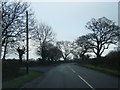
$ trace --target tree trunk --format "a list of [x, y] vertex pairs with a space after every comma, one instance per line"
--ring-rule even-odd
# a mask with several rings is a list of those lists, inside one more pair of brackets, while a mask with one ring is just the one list
[[22, 55], [19, 54], [19, 55], [20, 67], [22, 64]]
[[44, 46], [43, 46], [41, 50], [42, 63], [45, 63], [46, 62], [46, 58]]
[[65, 55], [64, 59], [65, 63], [67, 61], [67, 57]]
[[44, 56], [44, 51], [42, 46], [42, 49], [41, 56], [43, 60], [45, 59]]
[[1, 59], [5, 60], [7, 50], [7, 46], [8, 42], [6, 42], [5, 45], [4, 49], [3, 58]]
[[19, 54], [19, 59], [21, 63], [22, 61], [22, 55]]
[[96, 56], [97, 54], [97, 58], [100, 58], [101, 57], [100, 52], [98, 49]]

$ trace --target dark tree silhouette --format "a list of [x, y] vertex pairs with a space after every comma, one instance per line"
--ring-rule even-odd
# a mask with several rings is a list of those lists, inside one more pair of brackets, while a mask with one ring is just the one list
[[86, 26], [87, 28], [88, 29], [92, 31], [92, 34], [89, 35], [91, 39], [91, 43], [92, 41], [91, 46], [95, 47], [93, 49], [93, 51], [96, 55], [97, 57], [101, 57], [101, 56], [105, 49], [108, 49], [109, 45], [112, 44], [116, 44], [117, 42], [116, 37], [117, 39], [117, 35], [119, 35], [118, 33], [119, 27], [116, 25], [115, 24], [112, 20], [107, 19], [106, 17], [101, 17], [103, 18], [95, 19], [93, 18], [92, 20], [88, 22]]
[[[57, 47], [50, 43], [46, 43], [45, 47], [44, 50], [45, 48], [44, 53], [45, 51], [44, 57], [45, 57], [47, 61], [57, 61], [62, 57], [62, 53]], [[41, 48], [38, 48], [37, 50], [37, 54], [40, 55], [41, 53]]]
[[32, 38], [38, 43], [39, 49], [39, 54], [42, 58], [42, 60], [46, 60], [46, 47], [47, 43], [52, 43], [54, 40], [54, 33], [52, 32], [52, 28], [49, 26], [45, 24], [41, 23], [32, 33]]
[[20, 62], [22, 62], [23, 53], [24, 55], [25, 53], [25, 47], [24, 46], [21, 48], [19, 47], [16, 49], [18, 53]]
[[20, 41], [19, 40], [24, 38], [25, 36], [26, 35], [22, 33], [25, 33], [25, 17], [26, 19], [25, 12], [27, 10], [31, 12], [30, 14], [29, 12], [29, 17], [31, 17], [29, 21], [29, 25], [31, 28], [34, 24], [33, 14], [29, 8], [29, 6], [27, 2], [23, 2], [17, 1], [13, 2], [5, 1], [0, 3], [3, 5], [1, 6], [2, 12], [2, 40], [3, 54], [3, 58], [4, 60], [7, 52], [7, 51], [11, 45], [15, 45], [16, 41]]
[[89, 35], [84, 35], [79, 37], [78, 37], [76, 41], [73, 43], [73, 47], [72, 54], [76, 56], [76, 58], [83, 58], [87, 52], [91, 52], [92, 47], [90, 43], [91, 43]]
[[72, 43], [68, 41], [58, 41], [56, 45], [57, 45], [57, 46], [62, 52], [62, 56], [65, 61], [69, 59], [69, 56], [72, 50]]
[[51, 61], [58, 61], [62, 56], [62, 51], [57, 48], [57, 47], [54, 46], [48, 49], [48, 57], [49, 57]]

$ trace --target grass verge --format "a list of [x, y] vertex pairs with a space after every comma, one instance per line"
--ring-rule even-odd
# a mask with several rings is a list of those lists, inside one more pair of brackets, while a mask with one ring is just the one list
[[119, 76], [120, 78], [120, 71], [118, 70], [113, 70], [106, 68], [105, 68], [98, 66], [87, 64], [78, 64], [76, 65], [88, 68], [99, 71], [109, 74], [115, 76]]
[[[29, 71], [29, 74], [26, 74], [22, 76], [15, 78], [12, 80], [2, 83], [2, 88], [18, 88], [25, 84], [26, 83], [40, 76], [41, 74], [42, 76], [42, 73], [33, 71]], [[25, 71], [20, 71], [23, 72]]]

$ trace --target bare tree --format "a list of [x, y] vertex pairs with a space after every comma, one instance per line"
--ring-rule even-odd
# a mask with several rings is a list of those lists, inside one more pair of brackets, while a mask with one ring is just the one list
[[71, 46], [72, 48], [72, 43], [68, 41], [58, 41], [56, 45], [57, 45], [57, 46], [62, 52], [62, 56], [65, 61], [69, 58], [70, 52], [71, 54], [72, 49]]
[[78, 48], [78, 45], [77, 48], [73, 49], [71, 53], [73, 54], [73, 58], [76, 59], [80, 59], [81, 57], [80, 58], [81, 53], [80, 55], [81, 51], [81, 48]]
[[22, 62], [23, 54], [25, 54], [25, 47], [24, 46], [21, 48], [19, 47], [16, 49], [19, 55], [19, 59], [21, 63]]
[[46, 60], [46, 54], [45, 56], [46, 52], [45, 49], [46, 51], [46, 45], [47, 43], [51, 43], [54, 42], [54, 33], [52, 32], [52, 28], [49, 26], [45, 24], [41, 23], [42, 24], [38, 24], [40, 25], [36, 27], [36, 28], [32, 33], [32, 38], [37, 42], [40, 49], [40, 53], [39, 54], [42, 58], [42, 60]]
[[78, 53], [79, 57], [83, 58], [87, 52], [91, 52], [92, 47], [90, 43], [91, 43], [91, 41], [89, 35], [90, 34], [86, 35], [85, 35], [78, 37], [76, 41], [74, 42], [77, 44], [75, 48]]
[[[25, 33], [25, 12], [26, 10], [30, 11], [32, 10], [28, 9], [29, 7], [28, 3], [24, 2], [19, 2], [21, 1], [17, 2], [18, 1], [14, 2], [16, 1], [12, 2], [6, 1], [1, 3], [2, 5], [2, 44], [4, 53], [3, 54], [3, 58], [4, 60], [7, 52], [8, 47], [9, 49], [8, 44], [12, 45], [10, 44], [14, 42], [15, 42], [25, 37], [25, 34], [22, 33]], [[29, 19], [31, 19], [29, 23], [31, 23], [30, 27], [32, 27], [34, 24], [34, 20], [32, 20], [33, 18], [31, 15], [33, 14], [31, 13], [30, 12], [29, 17], [32, 17]]]
[[109, 49], [108, 48], [110, 44], [115, 44], [117, 43], [116, 39], [118, 34], [119, 27], [116, 25], [115, 24], [112, 20], [107, 19], [106, 17], [101, 17], [103, 18], [95, 19], [93, 18], [92, 20], [88, 22], [86, 26], [87, 28], [88, 29], [92, 31], [92, 34], [90, 34], [92, 44], [90, 45], [94, 47], [93, 50], [93, 51], [96, 55], [97, 57], [101, 57], [101, 56], [105, 49]]

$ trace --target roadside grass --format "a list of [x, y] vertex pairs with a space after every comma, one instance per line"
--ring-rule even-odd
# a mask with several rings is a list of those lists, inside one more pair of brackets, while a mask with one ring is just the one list
[[[2, 88], [18, 88], [25, 84], [26, 83], [40, 76], [41, 74], [42, 76], [42, 73], [34, 71], [29, 71], [29, 73], [19, 77], [13, 79], [2, 83]], [[25, 73], [25, 71], [24, 70], [20, 70], [20, 72]]]
[[88, 68], [99, 71], [106, 73], [111, 75], [120, 77], [120, 71], [118, 70], [114, 70], [102, 67], [89, 64], [79, 64], [77, 63], [78, 66], [80, 66]]

